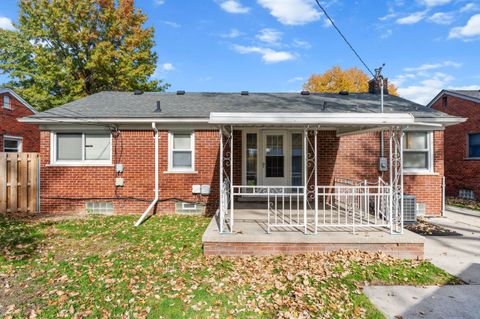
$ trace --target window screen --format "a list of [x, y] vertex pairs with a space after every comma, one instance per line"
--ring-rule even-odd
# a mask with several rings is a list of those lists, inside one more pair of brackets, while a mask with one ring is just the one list
[[172, 133], [171, 160], [171, 168], [176, 169], [193, 169], [193, 157], [192, 134], [182, 133]]
[[3, 98], [3, 107], [9, 109], [11, 109], [10, 98], [8, 95], [4, 95]]
[[4, 152], [21, 152], [21, 146], [20, 148], [21, 142], [19, 139], [11, 139], [5, 138], [4, 141]]
[[57, 154], [57, 160], [75, 160], [82, 161], [82, 134], [72, 133], [57, 133], [57, 142], [56, 146]]
[[468, 135], [468, 140], [469, 152], [468, 157], [473, 158], [480, 158], [480, 133], [472, 133]]
[[110, 134], [85, 134], [85, 160], [110, 160]]
[[430, 165], [429, 161], [430, 157], [429, 134], [428, 132], [406, 132], [404, 135], [404, 152], [403, 157], [404, 161], [403, 164], [405, 169], [420, 169], [425, 170], [429, 169]]

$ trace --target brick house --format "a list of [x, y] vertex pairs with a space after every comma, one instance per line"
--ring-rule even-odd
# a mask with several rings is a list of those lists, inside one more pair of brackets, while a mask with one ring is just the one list
[[[443, 133], [445, 127], [459, 123], [463, 120], [395, 96], [386, 95], [382, 112], [378, 86], [371, 82], [369, 93], [249, 93], [185, 93], [102, 92], [23, 119], [27, 123], [40, 124], [41, 131], [41, 211], [46, 212], [141, 213], [138, 225], [149, 213], [200, 213], [215, 214], [209, 229], [217, 233], [231, 233], [247, 219], [258, 213], [265, 227], [261, 232], [269, 233], [278, 229], [295, 229], [305, 233], [318, 233], [326, 227], [336, 229], [384, 229], [392, 233], [403, 233], [403, 193], [415, 195], [420, 208], [426, 215], [440, 215], [442, 210], [442, 179], [444, 171]], [[414, 244], [413, 255], [419, 256], [417, 242], [410, 235], [388, 238], [382, 235], [380, 243], [394, 247]], [[397, 241], [404, 237], [404, 244]]]
[[433, 109], [455, 116], [466, 118], [465, 122], [445, 130], [445, 159], [446, 195], [471, 199], [476, 199], [480, 198], [480, 90], [442, 90], [427, 106]]
[[19, 122], [18, 119], [24, 117], [32, 115], [38, 112], [23, 99], [11, 89], [5, 88], [0, 88], [0, 101], [1, 105], [0, 110], [0, 152], [39, 152], [40, 148], [40, 131], [37, 125]]

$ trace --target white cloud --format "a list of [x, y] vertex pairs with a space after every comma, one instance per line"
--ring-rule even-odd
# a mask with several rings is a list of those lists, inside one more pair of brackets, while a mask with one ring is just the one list
[[398, 89], [398, 93], [403, 97], [424, 105], [425, 105], [434, 98], [436, 94], [444, 88], [448, 86], [448, 83], [455, 79], [454, 77], [444, 73], [438, 72], [431, 75], [427, 78], [415, 84], [409, 86], [403, 87], [400, 86]]
[[414, 72], [425, 71], [442, 68], [447, 67], [453, 67], [457, 68], [462, 66], [462, 63], [457, 62], [453, 61], [446, 61], [439, 63], [427, 64], [423, 64], [419, 66], [415, 67], [410, 67], [404, 68], [404, 71], [409, 72]]
[[221, 8], [225, 11], [229, 13], [236, 14], [244, 14], [249, 12], [250, 8], [243, 6], [239, 1], [235, 0], [228, 0], [226, 1], [221, 1], [219, 4]]
[[164, 71], [171, 71], [175, 70], [175, 68], [173, 64], [169, 63], [165, 63], [161, 65], [161, 69]]
[[395, 22], [398, 24], [407, 25], [411, 24], [415, 24], [419, 22], [424, 19], [425, 15], [426, 15], [426, 11], [417, 11], [419, 12], [415, 12], [407, 16], [400, 18], [398, 18]]
[[447, 89], [458, 90], [480, 90], [480, 85], [468, 85], [466, 86], [451, 86], [447, 87]]
[[428, 7], [432, 7], [444, 5], [448, 4], [453, 1], [451, 0], [419, 0], [420, 3]]
[[305, 78], [300, 76], [296, 76], [298, 77], [294, 77], [290, 79], [287, 81], [288, 83], [301, 82], [305, 81]]
[[165, 0], [154, 0], [154, 4], [158, 6], [161, 5], [163, 5], [165, 2]]
[[229, 32], [221, 35], [219, 35], [223, 38], [229, 38], [231, 39], [239, 37], [245, 34], [237, 29], [231, 29]]
[[261, 55], [264, 62], [270, 64], [275, 63], [292, 60], [296, 59], [296, 54], [286, 51], [277, 51], [272, 49], [252, 46], [233, 45], [233, 50], [241, 54], [252, 54], [256, 53]]
[[295, 39], [294, 38], [292, 45], [292, 46], [305, 49], [310, 49], [312, 46], [309, 42], [301, 40]]
[[173, 28], [180, 28], [181, 26], [181, 24], [171, 21], [159, 21], [162, 23]]
[[270, 44], [278, 44], [282, 37], [282, 32], [269, 28], [265, 28], [261, 30], [260, 30], [258, 34], [257, 33], [256, 38], [263, 42]]
[[16, 30], [15, 27], [14, 27], [11, 19], [6, 17], [0, 17], [0, 29], [10, 30], [12, 31]]
[[450, 30], [449, 37], [450, 38], [461, 38], [465, 39], [470, 38], [477, 36], [480, 36], [480, 14], [478, 14], [471, 17], [465, 26], [461, 27], [456, 27]]
[[390, 37], [393, 33], [394, 32], [390, 29], [385, 29], [383, 33], [382, 33], [380, 37], [383, 39], [386, 39]]
[[480, 10], [480, 5], [473, 3], [466, 3], [459, 11], [462, 13], [464, 13], [476, 11]]
[[450, 24], [454, 21], [454, 17], [453, 13], [437, 12], [428, 18], [429, 21], [438, 24], [442, 24], [446, 25]]
[[278, 19], [282, 24], [291, 25], [301, 25], [318, 20], [319, 20], [322, 15], [314, 6], [315, 1], [301, 0], [257, 0], [258, 3], [263, 7], [269, 10], [271, 15]]

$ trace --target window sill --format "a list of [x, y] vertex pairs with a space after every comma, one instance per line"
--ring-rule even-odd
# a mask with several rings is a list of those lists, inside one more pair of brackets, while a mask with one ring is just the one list
[[52, 163], [45, 166], [50, 167], [114, 167], [114, 164], [108, 163]]
[[198, 174], [198, 171], [186, 170], [182, 171], [178, 170], [179, 171], [172, 170], [174, 171], [165, 171], [162, 173], [167, 174]]
[[413, 176], [417, 175], [432, 176], [438, 176], [441, 174], [429, 171], [404, 171], [403, 174], [405, 176], [411, 175]]
[[476, 157], [467, 158], [469, 157], [465, 158], [462, 160], [469, 161], [480, 161], [480, 158]]

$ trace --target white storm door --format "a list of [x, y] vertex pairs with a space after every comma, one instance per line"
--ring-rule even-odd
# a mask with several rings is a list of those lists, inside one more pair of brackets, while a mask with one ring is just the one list
[[287, 134], [284, 132], [264, 132], [263, 137], [263, 184], [271, 186], [287, 186], [290, 179], [288, 167], [289, 167], [288, 146]]

